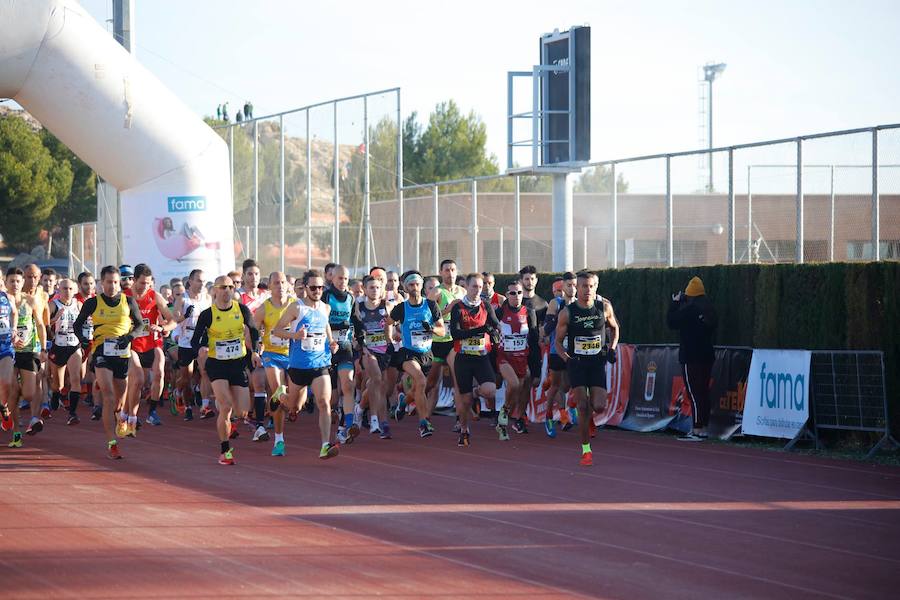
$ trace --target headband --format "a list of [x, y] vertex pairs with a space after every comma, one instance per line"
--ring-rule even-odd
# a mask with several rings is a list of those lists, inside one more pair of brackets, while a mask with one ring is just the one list
[[417, 282], [421, 284], [425, 280], [423, 280], [422, 276], [416, 273], [409, 274], [404, 280], [404, 285], [408, 285], [411, 283]]

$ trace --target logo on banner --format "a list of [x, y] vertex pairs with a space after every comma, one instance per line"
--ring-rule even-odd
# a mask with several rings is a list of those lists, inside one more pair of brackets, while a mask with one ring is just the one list
[[762, 362], [760, 373], [759, 407], [765, 406], [770, 409], [782, 409], [800, 411], [804, 410], [806, 398], [806, 385], [804, 373], [778, 372], [767, 372], [767, 362]]
[[647, 364], [647, 371], [644, 390], [644, 400], [649, 402], [653, 400], [655, 392], [656, 382], [656, 376], [657, 366], [655, 362], [652, 361]]
[[753, 350], [743, 410], [742, 431], [752, 435], [791, 439], [801, 431], [809, 416], [808, 387], [810, 367], [810, 351]]
[[167, 198], [168, 213], [197, 212], [206, 212], [207, 200], [205, 196], [171, 196]]

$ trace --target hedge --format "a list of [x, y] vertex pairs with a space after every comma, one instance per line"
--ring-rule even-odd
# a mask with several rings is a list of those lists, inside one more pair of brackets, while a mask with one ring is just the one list
[[[699, 275], [720, 316], [716, 344], [769, 348], [824, 350], [882, 350], [884, 354], [889, 409], [893, 433], [900, 433], [900, 262], [848, 263], [714, 266], [683, 268], [625, 269], [599, 271], [599, 293], [612, 302], [621, 327], [623, 343], [677, 343], [677, 333], [667, 328], [665, 318], [671, 294], [684, 288], [691, 277]], [[551, 286], [556, 273], [541, 273], [538, 282], [538, 293], [545, 298], [552, 297]], [[513, 274], [497, 274], [496, 289], [502, 294]]]

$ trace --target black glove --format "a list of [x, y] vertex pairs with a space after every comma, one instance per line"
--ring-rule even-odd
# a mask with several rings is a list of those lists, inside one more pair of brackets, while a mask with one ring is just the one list
[[489, 333], [491, 342], [494, 347], [500, 346], [502, 340], [500, 333], [498, 330], [493, 329], [489, 331]]
[[422, 330], [429, 332], [433, 332], [433, 327], [431, 323], [423, 320], [421, 323]]
[[116, 348], [120, 350], [127, 349], [133, 338], [130, 333], [126, 335], [118, 337], [116, 343]]
[[190, 305], [187, 309], [184, 314], [184, 318], [186, 319], [190, 318], [193, 313], [195, 307], [194, 305]]
[[607, 362], [611, 364], [615, 364], [617, 360], [617, 351], [613, 348], [608, 348], [606, 351], [606, 356]]

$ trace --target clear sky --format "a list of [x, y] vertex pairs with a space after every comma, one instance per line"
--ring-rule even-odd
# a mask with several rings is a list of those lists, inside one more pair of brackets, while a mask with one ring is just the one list
[[[824, 0], [612, 1], [500, 2], [461, 0], [453, 2], [406, 1], [174, 0], [136, 0], [137, 57], [199, 114], [214, 114], [216, 105], [228, 99], [232, 110], [249, 97], [258, 116], [332, 98], [395, 86], [402, 87], [404, 117], [415, 109], [423, 119], [438, 101], [454, 98], [465, 110], [474, 109], [487, 123], [489, 148], [505, 167], [506, 71], [530, 68], [537, 61], [539, 34], [579, 23], [592, 25], [592, 158], [596, 160], [697, 148], [698, 144], [698, 67], [709, 61], [727, 62], [727, 70], [715, 86], [715, 144], [722, 145], [900, 121], [900, 81], [896, 66], [900, 51], [900, 2], [893, 0]], [[101, 22], [111, 17], [111, 0], [83, 0], [83, 5]]]

